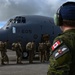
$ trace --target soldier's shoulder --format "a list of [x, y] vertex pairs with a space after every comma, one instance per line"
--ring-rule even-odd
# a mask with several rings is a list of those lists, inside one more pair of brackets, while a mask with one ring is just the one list
[[12, 43], [12, 45], [15, 45], [17, 43]]
[[54, 40], [53, 43], [54, 43], [58, 40], [62, 41], [60, 40], [62, 40], [64, 36], [63, 35], [59, 35], [61, 36], [57, 36]]
[[31, 43], [32, 42], [28, 42], [27, 45], [30, 45]]

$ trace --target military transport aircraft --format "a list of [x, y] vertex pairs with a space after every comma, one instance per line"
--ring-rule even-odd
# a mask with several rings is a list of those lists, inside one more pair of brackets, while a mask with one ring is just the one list
[[37, 45], [40, 41], [41, 43], [41, 38], [43, 34], [47, 34], [50, 35], [50, 41], [52, 42], [55, 37], [60, 33], [61, 33], [61, 31], [59, 27], [54, 25], [53, 19], [50, 17], [35, 15], [28, 15], [24, 16], [17, 16], [13, 18], [12, 18], [8, 21], [6, 25], [3, 26], [0, 30], [0, 40], [3, 41], [7, 41], [7, 39], [10, 44], [9, 49], [11, 48], [11, 44], [14, 42], [16, 42], [20, 40], [22, 44], [23, 49], [24, 49], [23, 55], [25, 58], [25, 52], [24, 54], [25, 50], [25, 47], [26, 43], [30, 42], [31, 41], [35, 41], [35, 42]]

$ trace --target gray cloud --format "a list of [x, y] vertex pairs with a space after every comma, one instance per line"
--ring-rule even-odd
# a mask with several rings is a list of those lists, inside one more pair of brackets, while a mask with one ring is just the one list
[[70, 0], [66, 0], [66, 1], [64, 0], [63, 1], [59, 0], [54, 0], [56, 1], [52, 0], [0, 0], [0, 21], [5, 21], [14, 16], [19, 15], [35, 15], [33, 14], [38, 15], [49, 16], [53, 17], [54, 14], [60, 5], [65, 2], [68, 1], [72, 1]]

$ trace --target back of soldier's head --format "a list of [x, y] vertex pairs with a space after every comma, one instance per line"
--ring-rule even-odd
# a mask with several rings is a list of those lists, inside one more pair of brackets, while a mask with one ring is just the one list
[[55, 15], [54, 14], [54, 19], [55, 25], [61, 26], [65, 24], [69, 26], [75, 26], [75, 2], [67, 2], [65, 3], [61, 6], [60, 7], [57, 11]]

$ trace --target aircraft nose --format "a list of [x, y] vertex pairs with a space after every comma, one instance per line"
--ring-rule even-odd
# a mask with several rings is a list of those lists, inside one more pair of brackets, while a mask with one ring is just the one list
[[1, 41], [5, 41], [7, 39], [7, 35], [5, 31], [0, 29], [0, 39]]

